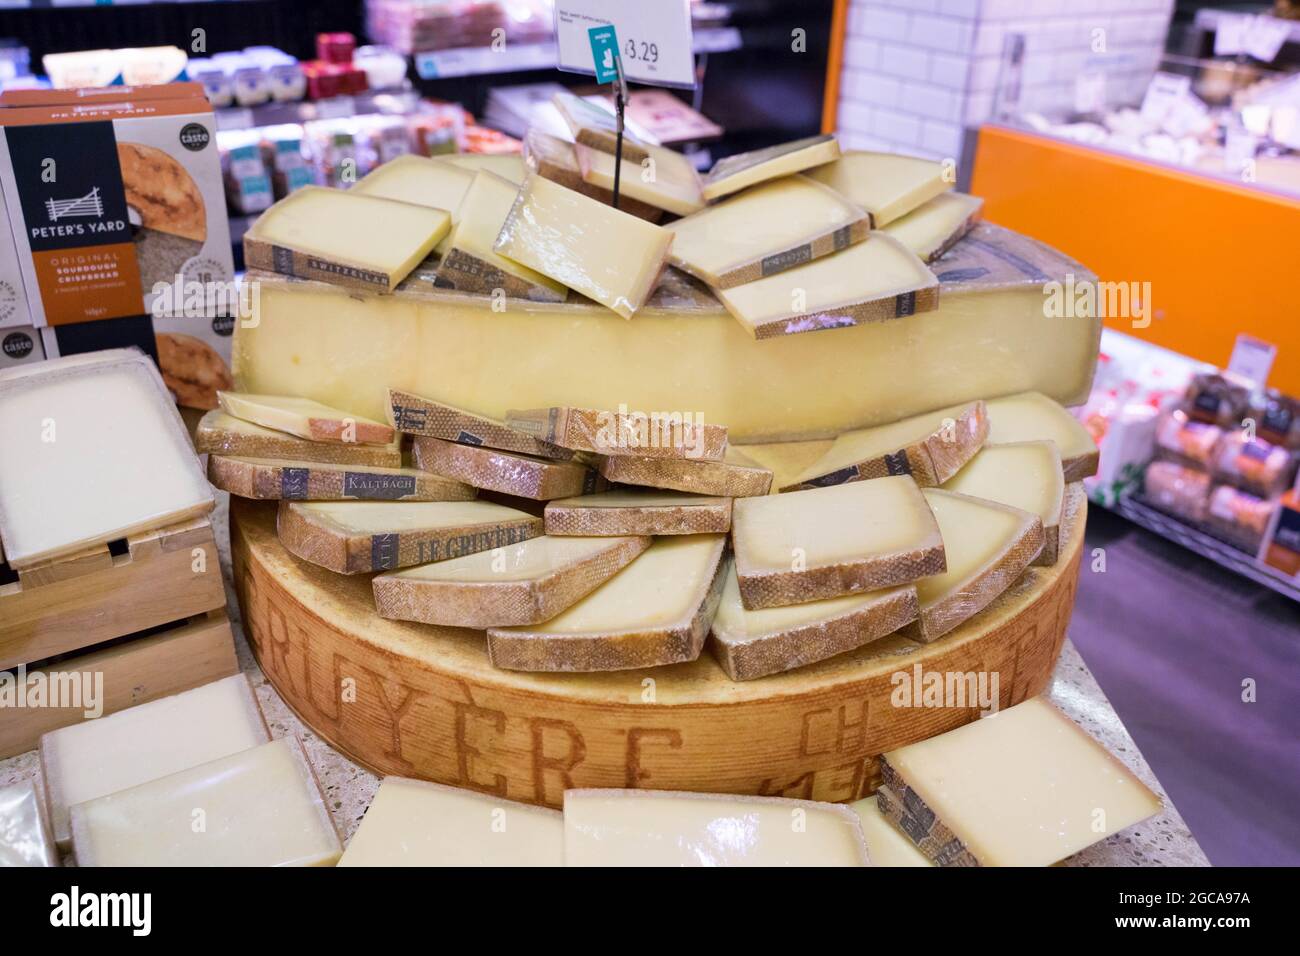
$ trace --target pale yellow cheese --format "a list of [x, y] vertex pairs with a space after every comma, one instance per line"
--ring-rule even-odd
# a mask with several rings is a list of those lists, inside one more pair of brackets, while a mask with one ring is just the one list
[[315, 441], [305, 439], [234, 417], [220, 409], [212, 409], [201, 418], [195, 430], [195, 448], [201, 453], [284, 460], [298, 460], [346, 464], [358, 464], [392, 468], [402, 467], [402, 457], [400, 434], [388, 445]]
[[809, 175], [834, 189], [871, 214], [874, 228], [879, 229], [898, 219], [944, 192], [953, 188], [954, 181], [945, 176], [945, 166], [938, 162], [901, 155], [862, 151], [848, 151], [837, 160], [809, 171]]
[[858, 817], [849, 809], [835, 804], [780, 798], [637, 790], [567, 790], [564, 798], [565, 866], [570, 867], [792, 866], [815, 867], [870, 865]]
[[71, 831], [78, 866], [331, 866], [342, 853], [338, 837], [301, 743], [295, 738], [283, 738], [73, 806]]
[[459, 154], [440, 157], [434, 161], [450, 164], [462, 169], [476, 173], [483, 170], [489, 171], [517, 185], [521, 184], [527, 172], [527, 167], [521, 155], [516, 153], [508, 154]]
[[978, 217], [983, 206], [983, 199], [962, 193], [948, 192], [935, 197], [911, 212], [885, 226], [883, 231], [897, 239], [924, 261], [930, 262], [945, 251], [967, 231]]
[[987, 403], [989, 422], [988, 444], [1049, 440], [1056, 444], [1060, 453], [1067, 481], [1079, 480], [1095, 473], [1097, 468], [1098, 449], [1090, 433], [1069, 411], [1047, 396], [1038, 392], [1028, 392], [993, 400]]
[[[687, 215], [705, 207], [698, 175], [689, 159], [674, 150], [656, 146], [646, 146], [647, 157], [638, 162], [623, 159], [619, 174], [619, 193], [677, 215]], [[612, 154], [579, 143], [574, 146], [584, 182], [612, 191], [614, 187], [616, 160]]]
[[[943, 484], [944, 490], [994, 501], [1035, 514], [1041, 519], [1046, 537], [1051, 543], [1057, 539], [1062, 515], [1065, 485], [1059, 451], [1051, 440], [996, 445], [986, 445], [955, 475]], [[1055, 563], [1056, 549], [1055, 545], [1051, 549], [1051, 563]]]
[[365, 867], [555, 867], [563, 865], [564, 822], [559, 812], [425, 781], [386, 776], [338, 865]]
[[864, 834], [872, 865], [876, 867], [934, 867], [934, 863], [918, 850], [915, 844], [896, 827], [882, 816], [878, 808], [876, 797], [872, 796], [849, 805], [858, 815]]
[[725, 157], [715, 164], [704, 181], [704, 198], [713, 201], [759, 183], [800, 172], [838, 159], [841, 154], [837, 138], [832, 134], [824, 134]]
[[[567, 92], [555, 94], [552, 101], [575, 141], [613, 154], [618, 146], [616, 117], [609, 111], [584, 98]], [[647, 156], [648, 145], [625, 129], [622, 139], [623, 158], [638, 163]]]
[[673, 236], [665, 230], [531, 173], [519, 191], [519, 196], [495, 246], [498, 253], [540, 271], [629, 319], [645, 304], [663, 268]]
[[219, 391], [218, 400], [223, 410], [239, 419], [309, 440], [377, 444], [391, 444], [396, 436], [393, 428], [385, 423], [360, 416], [301, 397]]
[[34, 783], [30, 780], [0, 788], [0, 869], [23, 867], [52, 867], [58, 865], [58, 858]]
[[886, 754], [887, 762], [979, 863], [986, 866], [1042, 866], [1054, 863], [1161, 811], [1160, 799], [1108, 752], [1043, 697], [1036, 697], [996, 714]]
[[[447, 211], [452, 216], [452, 227], [457, 220], [456, 214], [465, 193], [473, 182], [474, 172], [463, 167], [420, 156], [404, 155], [382, 164], [351, 187], [353, 192], [423, 205]], [[435, 248], [439, 255], [445, 254], [451, 229], [438, 243]]]
[[396, 533], [514, 520], [526, 517], [524, 513], [515, 509], [485, 501], [423, 502], [387, 502], [349, 501], [294, 502], [292, 506], [314, 519], [330, 523], [346, 533], [357, 534]]

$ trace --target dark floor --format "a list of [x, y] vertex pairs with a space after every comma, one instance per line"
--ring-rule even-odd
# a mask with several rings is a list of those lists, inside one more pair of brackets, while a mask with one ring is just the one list
[[[1300, 606], [1096, 506], [1090, 512], [1080, 586], [1070, 636], [1213, 865], [1300, 865]], [[1089, 566], [1098, 547], [1105, 550], [1105, 573]], [[1243, 681], [1255, 682], [1255, 703], [1243, 702]]]

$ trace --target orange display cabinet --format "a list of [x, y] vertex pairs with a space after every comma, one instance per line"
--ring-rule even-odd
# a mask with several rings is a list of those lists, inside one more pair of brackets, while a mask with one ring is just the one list
[[1217, 366], [1227, 365], [1238, 333], [1245, 333], [1279, 346], [1269, 384], [1297, 396], [1300, 391], [1300, 199], [1267, 189], [996, 125], [979, 129], [970, 191], [985, 199], [984, 218], [1042, 240], [1083, 262], [1104, 281], [1149, 289], [1149, 319], [1108, 315], [1107, 326]]

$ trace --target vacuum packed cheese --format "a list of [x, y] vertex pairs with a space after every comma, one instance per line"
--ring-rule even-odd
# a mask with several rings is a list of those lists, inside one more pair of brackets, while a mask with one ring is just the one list
[[300, 397], [228, 392], [218, 392], [218, 400], [223, 410], [236, 418], [312, 441], [391, 445], [396, 436], [393, 428], [385, 423], [358, 416]]
[[784, 798], [660, 791], [590, 789], [564, 792], [565, 866], [593, 867], [772, 866], [820, 867], [870, 865], [859, 820], [850, 809], [834, 804]]
[[979, 401], [961, 406], [955, 406], [874, 428], [849, 432], [838, 437], [823, 457], [811, 465], [784, 491], [827, 486], [891, 475], [910, 475], [922, 486], [940, 485], [954, 474], [978, 452], [987, 435], [988, 425], [984, 402]]
[[292, 460], [398, 468], [402, 463], [400, 442], [396, 440], [386, 445], [311, 441], [236, 418], [215, 408], [200, 419], [195, 432], [195, 449], [201, 453], [284, 460]]
[[962, 193], [949, 192], [940, 194], [906, 215], [885, 226], [883, 231], [897, 239], [927, 263], [939, 257], [961, 238], [968, 233], [978, 220], [983, 206], [983, 199]]
[[943, 484], [944, 490], [998, 502], [1040, 516], [1044, 532], [1044, 546], [1034, 565], [1055, 565], [1059, 553], [1060, 531], [1065, 489], [1059, 451], [1052, 441], [1035, 441], [985, 446], [969, 463]]
[[1044, 313], [1053, 300], [1044, 287], [1074, 274], [1076, 290], [1095, 289], [1095, 279], [1080, 265], [1034, 241], [983, 222], [934, 265], [943, 293], [938, 310], [815, 334], [756, 341], [706, 292], [669, 270], [654, 297], [630, 322], [615, 322], [605, 309], [579, 300], [555, 306], [515, 301], [495, 312], [491, 298], [419, 290], [384, 296], [353, 295], [321, 283], [289, 282], [262, 275], [253, 321], [236, 323], [232, 358], [237, 387], [244, 391], [302, 395], [382, 421], [390, 387], [427, 397], [500, 420], [509, 409], [566, 405], [593, 408], [679, 409], [702, 413], [705, 421], [726, 423], [733, 444], [831, 438], [845, 431], [882, 424], [946, 406], [1034, 390], [1067, 405], [1087, 399], [1099, 350], [1100, 320], [1082, 296], [1066, 315]]
[[149, 866], [331, 866], [343, 851], [319, 787], [300, 741], [291, 737], [267, 743], [74, 806], [72, 810], [72, 838], [78, 866]]
[[599, 588], [552, 619], [538, 625], [488, 629], [488, 652], [493, 665], [510, 670], [586, 672], [641, 668], [694, 660], [698, 657], [716, 609], [721, 588], [721, 566], [726, 537], [717, 533], [662, 538]]
[[136, 533], [177, 523], [211, 511], [215, 501], [175, 407], [153, 362], [136, 350], [109, 350], [14, 367], [0, 374], [0, 543], [11, 567], [22, 569]]
[[[421, 156], [403, 155], [381, 164], [354, 185], [351, 192], [412, 203], [446, 211], [451, 217], [451, 226], [455, 225], [460, 204], [474, 178], [474, 172], [461, 167]], [[451, 229], [434, 247], [440, 256], [445, 253]]]
[[1043, 697], [1036, 697], [1003, 711], [883, 755], [881, 809], [938, 865], [1048, 866], [1161, 811], [1161, 800], [1116, 759]]
[[419, 780], [391, 776], [384, 778], [361, 823], [338, 863], [340, 867], [556, 867], [563, 865], [563, 818], [556, 810], [522, 804], [485, 794]]
[[892, 633], [917, 618], [916, 589], [910, 585], [781, 607], [748, 610], [742, 602], [734, 565], [729, 565], [719, 610], [712, 623], [711, 648], [721, 667], [734, 680], [748, 680], [790, 670], [846, 652]]
[[341, 190], [306, 185], [275, 204], [260, 216], [244, 237], [245, 260], [248, 267], [363, 289], [390, 291], [426, 257], [451, 228], [451, 214], [446, 210]]
[[895, 154], [861, 151], [848, 151], [838, 160], [810, 170], [808, 174], [839, 192], [871, 215], [873, 228], [880, 229], [952, 188], [953, 182], [946, 177], [943, 163]]
[[879, 809], [877, 797], [873, 796], [849, 805], [858, 815], [864, 834], [872, 866], [879, 867], [934, 867], [934, 863], [921, 852], [902, 831], [883, 816]]
[[597, 472], [578, 461], [559, 461], [471, 445], [460, 444], [431, 437], [418, 437], [414, 443], [414, 458], [419, 469], [464, 482], [478, 488], [536, 500], [547, 500], [591, 493], [602, 489], [606, 483]]
[[550, 620], [609, 579], [649, 547], [651, 538], [644, 536], [598, 538], [558, 537], [543, 535], [517, 544], [375, 577], [373, 584], [376, 607], [381, 617], [451, 626], [480, 628], [532, 624]]
[[777, 178], [665, 226], [675, 235], [669, 261], [716, 288], [725, 289], [772, 275], [843, 249], [868, 237], [871, 222], [865, 213], [832, 190], [808, 178], [796, 175]]
[[0, 869], [23, 867], [53, 867], [59, 865], [58, 857], [35, 785], [30, 780], [0, 788]]
[[[584, 181], [574, 143], [560, 139], [535, 127], [528, 130], [524, 140], [524, 154], [528, 167], [544, 178], [581, 193], [607, 205], [613, 205], [612, 190]], [[621, 191], [618, 209], [651, 222], [659, 222], [665, 211], [632, 198]]]
[[85, 721], [42, 735], [39, 750], [53, 832], [59, 845], [66, 848], [71, 838], [69, 810], [73, 805], [141, 784], [265, 743], [271, 737], [247, 678], [242, 673], [171, 696], [147, 702], [98, 719]]
[[563, 406], [553, 406], [548, 408], [511, 410], [506, 415], [507, 426], [561, 447], [610, 456], [626, 455], [645, 458], [685, 458], [695, 460], [721, 460], [727, 448], [729, 431], [724, 426], [691, 419], [689, 413], [673, 412], [611, 411]]
[[891, 237], [878, 233], [835, 254], [820, 258], [806, 264], [717, 292], [719, 299], [745, 330], [758, 339], [809, 332], [835, 329], [872, 322], [893, 320], [938, 309], [940, 291], [936, 277], [919, 258]]
[[730, 530], [732, 502], [730, 498], [702, 496], [678, 492], [631, 488], [621, 488], [600, 493], [551, 501], [546, 506], [544, 518], [547, 535], [601, 536], [608, 535], [664, 535], [710, 533], [725, 533]]
[[572, 451], [509, 427], [503, 422], [430, 399], [390, 388], [388, 403], [389, 418], [398, 430], [406, 434], [433, 437], [445, 440], [566, 461], [574, 456]]
[[1039, 554], [1045, 541], [1041, 520], [1035, 514], [987, 500], [936, 489], [925, 489], [923, 495], [939, 525], [946, 555], [947, 571], [916, 582], [920, 606], [918, 620], [907, 628], [908, 636], [927, 643], [945, 634], [983, 609], [1015, 582]]
[[531, 173], [521, 188], [494, 248], [502, 255], [530, 267], [606, 306], [628, 319], [646, 303], [665, 264], [672, 235], [665, 230]]
[[[690, 160], [681, 153], [660, 146], [646, 146], [647, 157], [635, 162], [624, 158], [619, 169], [619, 197], [626, 195], [640, 202], [679, 216], [688, 215], [703, 208], [705, 203], [698, 174]], [[575, 144], [575, 153], [584, 182], [612, 192], [615, 185], [616, 157], [610, 153], [580, 144]]]
[[938, 526], [913, 478], [896, 476], [780, 495], [742, 499], [734, 502], [733, 533], [737, 578], [744, 606], [750, 609], [780, 607], [908, 583], [943, 571], [945, 546]]
[[546, 302], [563, 302], [568, 294], [563, 284], [507, 256], [500, 255], [494, 247], [515, 201], [518, 190], [516, 185], [488, 170], [476, 174], [457, 211], [457, 223], [451, 233], [437, 273], [439, 285], [460, 291], [489, 295], [500, 289], [507, 297]]
[[517, 154], [490, 154], [468, 153], [440, 156], [435, 160], [475, 173], [486, 170], [518, 186], [523, 181], [528, 169], [521, 156]]
[[842, 154], [835, 134], [823, 134], [725, 157], [714, 164], [704, 181], [703, 190], [705, 200], [714, 201], [754, 185], [799, 172], [834, 161]]
[[1048, 396], [1037, 392], [1028, 392], [987, 401], [989, 424], [988, 444], [998, 444], [1042, 440], [1052, 440], [1060, 452], [1066, 482], [1077, 481], [1096, 474], [1099, 460], [1099, 451], [1090, 433], [1070, 412]]
[[612, 456], [600, 459], [598, 466], [601, 475], [611, 482], [672, 490], [719, 497], [740, 498], [768, 494], [772, 483], [772, 472], [760, 466], [734, 447], [728, 447], [723, 461], [679, 459], [658, 459], [627, 456]]
[[278, 537], [287, 550], [296, 556], [330, 570], [346, 574], [385, 570], [438, 561], [515, 544], [542, 533], [542, 520], [509, 507], [483, 501], [449, 502], [313, 502], [281, 501], [277, 522]]
[[292, 499], [305, 500], [367, 500], [466, 501], [476, 498], [476, 489], [466, 484], [413, 468], [397, 468], [224, 456], [213, 454], [208, 459], [208, 479], [215, 487], [241, 497], [266, 500]]
[[[617, 146], [617, 120], [612, 113], [583, 98], [570, 93], [557, 93], [553, 99], [553, 103], [568, 127], [575, 142], [613, 154]], [[624, 131], [622, 139], [622, 157], [638, 164], [648, 156], [647, 145]]]

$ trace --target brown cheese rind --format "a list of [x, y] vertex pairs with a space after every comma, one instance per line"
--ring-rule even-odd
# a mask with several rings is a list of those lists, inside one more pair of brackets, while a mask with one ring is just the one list
[[[867, 301], [828, 307], [812, 312], [773, 319], [754, 326], [752, 330], [755, 338], [762, 339], [904, 318], [915, 314], [933, 311], [938, 308], [940, 286], [936, 283], [896, 294]], [[881, 241], [878, 236], [871, 241]]]
[[681, 459], [659, 459], [625, 456], [611, 456], [600, 459], [597, 466], [601, 474], [611, 482], [682, 491], [713, 496], [739, 498], [767, 495], [771, 488], [772, 472], [753, 463], [736, 452], [729, 452], [725, 461], [718, 462]]
[[776, 274], [839, 251], [867, 239], [871, 232], [869, 217], [864, 212], [861, 218], [810, 238], [792, 247], [772, 253], [717, 274], [694, 268], [670, 254], [670, 260], [674, 266], [697, 277], [714, 288], [727, 289]]
[[572, 451], [509, 427], [505, 423], [391, 387], [388, 391], [388, 415], [397, 430], [407, 434], [424, 436], [558, 460], [569, 460], [574, 456]]
[[601, 410], [559, 406], [547, 408], [507, 411], [506, 425], [536, 438], [571, 449], [604, 455], [718, 461], [722, 460], [728, 446], [726, 426], [685, 421], [682, 415]]
[[[524, 156], [527, 163], [538, 175], [609, 205], [613, 205], [612, 191], [584, 181], [573, 144], [535, 128], [528, 130], [524, 140]], [[617, 208], [652, 223], [659, 223], [665, 211], [626, 196], [621, 196]], [[632, 161], [639, 163], [644, 159], [644, 155]], [[623, 158], [631, 160], [627, 154]]]
[[946, 568], [944, 548], [937, 530], [924, 547], [888, 555], [878, 555], [797, 571], [759, 571], [742, 567], [739, 556], [737, 560], [737, 577], [745, 607], [753, 609], [786, 606], [911, 583], [922, 577], [942, 573]]
[[982, 865], [914, 791], [905, 784], [883, 756], [880, 762], [883, 783], [876, 791], [878, 811], [911, 840], [924, 855], [938, 866], [977, 867]]
[[546, 460], [488, 448], [460, 444], [431, 437], [417, 437], [414, 443], [414, 454], [417, 467], [484, 489], [536, 500], [547, 500], [593, 493], [605, 488], [605, 482], [597, 473], [580, 462]]
[[534, 283], [505, 271], [489, 261], [482, 259], [463, 249], [453, 246], [440, 261], [437, 273], [437, 286], [462, 292], [490, 295], [500, 288], [507, 297], [531, 301], [561, 303], [567, 298], [567, 291], [561, 292], [543, 285]]
[[1062, 463], [1065, 483], [1081, 481], [1085, 478], [1095, 476], [1099, 467], [1099, 450], [1095, 449], [1087, 453], [1067, 459], [1063, 458]]
[[240, 457], [367, 465], [399, 469], [402, 464], [400, 446], [396, 442], [390, 445], [369, 445], [360, 443], [318, 442], [263, 428], [267, 434], [252, 434], [230, 428], [231, 416], [217, 408], [205, 414], [198, 424], [195, 434], [195, 447], [198, 452]]
[[356, 500], [467, 501], [476, 498], [476, 490], [469, 485], [415, 469], [388, 469], [371, 466], [245, 458], [210, 454], [208, 465], [208, 480], [218, 488], [241, 497], [264, 500]]
[[727, 533], [731, 528], [732, 499], [712, 497], [675, 505], [629, 505], [617, 507], [588, 507], [583, 505], [580, 498], [574, 501], [553, 501], [547, 504], [544, 517], [547, 534], [563, 536], [678, 535], [705, 533]]

